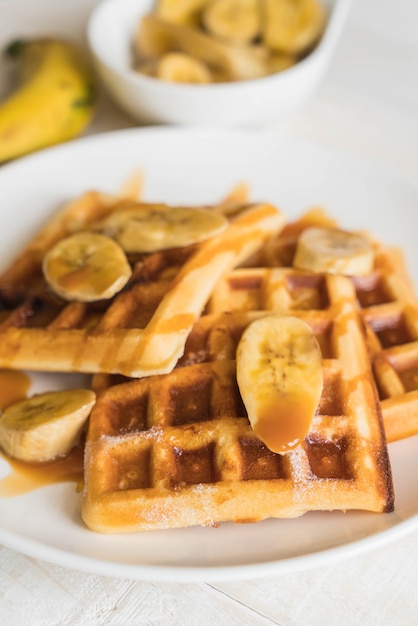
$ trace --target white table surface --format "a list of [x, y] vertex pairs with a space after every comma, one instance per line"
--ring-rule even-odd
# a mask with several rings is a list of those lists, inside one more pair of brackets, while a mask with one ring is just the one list
[[[257, 580], [210, 584], [194, 584], [143, 582], [91, 575], [40, 561], [0, 546], [0, 623], [11, 625], [122, 625], [176, 625], [213, 624], [229, 626], [241, 624], [295, 626], [334, 624], [391, 626], [418, 624], [418, 529], [390, 543], [360, 554], [305, 571], [295, 571]], [[279, 132], [284, 125], [298, 136], [304, 136], [357, 155], [365, 156], [402, 177], [418, 182], [418, 0], [353, 0], [348, 19], [334, 58], [320, 87], [302, 109], [271, 127], [272, 132]], [[77, 36], [83, 41], [83, 30], [88, 15], [97, 0], [0, 0], [0, 45], [17, 35], [53, 32]], [[89, 133], [128, 127], [134, 124], [102, 96], [98, 115]], [[0, 98], [6, 83], [0, 77]]]

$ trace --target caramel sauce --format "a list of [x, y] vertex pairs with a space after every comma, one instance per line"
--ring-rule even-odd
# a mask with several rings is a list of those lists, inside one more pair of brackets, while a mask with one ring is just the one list
[[194, 323], [195, 319], [195, 315], [191, 314], [178, 314], [160, 322], [158, 326], [159, 332], [166, 334], [174, 333], [179, 332], [186, 330]]
[[16, 370], [0, 370], [0, 410], [5, 409], [8, 405], [26, 398], [31, 382], [30, 377], [24, 373]]
[[237, 220], [237, 222], [239, 218], [239, 223], [246, 226], [253, 226], [254, 224], [258, 224], [260, 220], [269, 217], [273, 215], [277, 215], [277, 211], [273, 205], [266, 203], [264, 204], [258, 204], [254, 207], [255, 211], [251, 210], [245, 213], [241, 214]]
[[284, 397], [279, 394], [267, 397], [262, 405], [260, 402], [257, 412], [257, 420], [253, 428], [257, 435], [271, 451], [278, 453], [285, 453], [296, 447], [304, 438], [308, 432], [315, 409], [312, 397], [309, 393], [303, 394], [300, 390], [297, 395]]
[[10, 458], [2, 454], [1, 455], [9, 465], [11, 470], [4, 478], [0, 479], [0, 497], [12, 497], [24, 494], [39, 488], [53, 484], [63, 482], [74, 482], [81, 484], [83, 476], [83, 463], [84, 445], [80, 444], [71, 451], [68, 455], [52, 461], [37, 463], [33, 462], [29, 463]]
[[132, 199], [138, 202], [142, 194], [143, 184], [144, 180], [143, 171], [139, 169], [134, 171], [122, 185], [119, 194], [122, 198], [126, 198], [128, 200]]
[[190, 266], [193, 269], [197, 269], [210, 263], [216, 257], [225, 254], [239, 255], [254, 238], [257, 242], [257, 231], [245, 232], [236, 237], [218, 241], [207, 248], [202, 248], [192, 260]]
[[95, 276], [95, 269], [88, 265], [84, 265], [71, 271], [64, 265], [64, 268], [56, 278], [59, 285], [66, 289], [79, 289], [77, 288], [88, 286], [96, 280], [98, 276]]
[[[218, 240], [209, 240], [207, 246], [203, 246], [180, 273], [173, 284], [175, 285], [181, 281], [185, 273], [210, 264], [213, 259], [224, 254], [240, 255], [245, 248], [250, 244], [260, 242], [267, 238], [267, 233], [261, 227], [260, 231], [250, 227], [259, 225], [261, 220], [274, 216], [278, 216], [276, 209], [270, 205], [267, 204], [263, 206], [257, 206], [257, 209], [241, 215], [237, 218], [236, 222], [243, 231], [238, 233], [226, 231], [225, 235]], [[233, 230], [234, 223], [230, 226]]]

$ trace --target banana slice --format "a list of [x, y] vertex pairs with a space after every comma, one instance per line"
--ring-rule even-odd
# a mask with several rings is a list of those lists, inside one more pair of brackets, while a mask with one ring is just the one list
[[295, 268], [321, 273], [345, 274], [351, 276], [368, 274], [372, 271], [374, 263], [374, 253], [372, 243], [361, 235], [330, 227], [311, 227], [304, 230], [299, 237], [293, 263]]
[[48, 283], [56, 293], [67, 300], [75, 300], [87, 302], [110, 298], [124, 287], [131, 275], [131, 268], [124, 252], [116, 242], [101, 234], [90, 232], [81, 232], [62, 239], [46, 253], [43, 262], [43, 273]]
[[227, 227], [228, 221], [223, 215], [206, 209], [186, 207], [169, 207], [165, 205], [143, 205], [117, 211], [110, 215], [100, 226], [105, 234], [115, 239], [127, 253], [151, 252], [173, 248], [182, 247], [203, 241], [221, 232]]
[[263, 5], [264, 9], [263, 22], [264, 26], [263, 39], [265, 44], [273, 50], [292, 55], [300, 55], [313, 46], [321, 36], [326, 22], [326, 15], [325, 10], [320, 0], [264, 0]]
[[163, 55], [158, 61], [156, 71], [156, 77], [163, 80], [180, 83], [203, 84], [207, 84], [213, 82], [211, 73], [208, 67], [201, 61], [185, 53], [177, 52], [173, 52]]
[[201, 9], [206, 4], [208, 0], [158, 0], [155, 10], [155, 14], [162, 19], [179, 24], [196, 24]]
[[261, 29], [261, 17], [258, 0], [212, 0], [204, 9], [202, 13], [202, 21], [204, 26], [210, 34], [228, 42], [235, 43], [249, 43], [257, 37]]
[[46, 392], [8, 406], [0, 417], [0, 445], [7, 455], [28, 462], [45, 462], [66, 454], [78, 443], [81, 434], [85, 423], [95, 402], [95, 393], [88, 389], [73, 389], [62, 391]]
[[135, 56], [140, 60], [152, 59], [174, 51], [183, 52], [197, 59], [207, 65], [212, 73], [223, 80], [246, 80], [259, 78], [267, 74], [265, 51], [261, 46], [244, 44], [238, 45], [226, 43], [208, 35], [199, 29], [173, 23], [160, 19], [154, 15], [143, 15], [133, 42]]
[[323, 384], [322, 358], [319, 345], [310, 327], [301, 319], [290, 316], [269, 315], [253, 322], [245, 329], [237, 348], [237, 380], [250, 423], [254, 431], [271, 451], [282, 454], [296, 447], [304, 438], [308, 431], [322, 392]]

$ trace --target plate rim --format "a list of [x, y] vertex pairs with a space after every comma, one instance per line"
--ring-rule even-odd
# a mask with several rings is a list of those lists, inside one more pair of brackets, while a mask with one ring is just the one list
[[418, 524], [416, 515], [372, 535], [336, 546], [302, 555], [275, 560], [242, 565], [206, 566], [156, 565], [123, 563], [75, 554], [26, 538], [22, 541], [20, 536], [0, 528], [0, 541], [4, 547], [33, 558], [42, 560], [63, 567], [97, 575], [112, 576], [117, 578], [145, 581], [188, 583], [199, 582], [230, 582], [264, 578], [272, 575], [309, 570], [363, 554], [400, 539], [415, 531]]

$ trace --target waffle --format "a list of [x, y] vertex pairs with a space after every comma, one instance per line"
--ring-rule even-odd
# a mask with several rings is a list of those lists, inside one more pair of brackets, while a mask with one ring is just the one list
[[394, 441], [418, 434], [418, 305], [406, 267], [403, 253], [398, 249], [379, 248], [377, 252], [376, 272], [369, 280], [356, 280], [355, 284], [367, 335], [369, 353], [371, 357], [376, 384], [378, 390], [387, 438], [389, 442]]
[[[368, 349], [383, 416], [387, 441], [392, 442], [418, 434], [418, 302], [407, 269], [403, 252], [398, 248], [385, 246], [373, 239], [375, 258], [373, 273], [364, 277], [353, 277], [359, 308], [367, 338]], [[290, 295], [276, 288], [274, 274], [261, 268], [291, 267], [299, 234], [307, 227], [320, 225], [339, 226], [336, 222], [320, 209], [313, 209], [296, 221], [287, 224], [278, 236], [273, 237], [250, 258], [245, 261], [245, 268], [239, 268], [219, 282], [209, 305], [209, 311], [230, 310], [233, 301], [233, 308], [242, 310], [261, 309], [290, 312], [299, 308], [318, 310], [328, 306], [323, 294], [315, 287], [306, 288], [301, 279]]]
[[[246, 306], [242, 307], [237, 292], [229, 302], [229, 312], [215, 309], [214, 302], [195, 325], [187, 340], [183, 356], [172, 373], [111, 385], [116, 379], [100, 378], [101, 392], [90, 419], [85, 455], [85, 482], [82, 500], [82, 517], [87, 526], [98, 532], [124, 532], [201, 525], [215, 526], [224, 521], [243, 523], [272, 518], [297, 517], [308, 511], [359, 509], [383, 513], [394, 509], [390, 467], [379, 407], [353, 282], [344, 276], [306, 276], [289, 268], [257, 269], [232, 272], [246, 292]], [[248, 300], [248, 292], [268, 276], [270, 296], [289, 305], [296, 290], [314, 292], [327, 301], [327, 306], [312, 308], [295, 307], [292, 311], [311, 326], [321, 346], [325, 384], [323, 393], [309, 432], [303, 443], [286, 455], [274, 454], [258, 439], [251, 428], [237, 388], [235, 350], [244, 328], [259, 316], [268, 314], [267, 302]]]
[[114, 211], [132, 204], [132, 199], [116, 198], [91, 191], [73, 202], [52, 218], [0, 277], [0, 367], [46, 371], [111, 372], [137, 377], [170, 371], [182, 354], [188, 333], [201, 312], [217, 279], [256, 250], [268, 236], [282, 227], [284, 218], [276, 208], [268, 204], [249, 205], [236, 216], [231, 217], [228, 227], [220, 234], [198, 245], [129, 258], [133, 271], [131, 280], [122, 291], [111, 299], [94, 303], [66, 302], [50, 290], [44, 279], [41, 266], [45, 252], [55, 243], [67, 235], [91, 228], [94, 223]]

